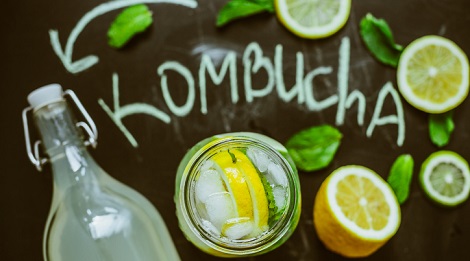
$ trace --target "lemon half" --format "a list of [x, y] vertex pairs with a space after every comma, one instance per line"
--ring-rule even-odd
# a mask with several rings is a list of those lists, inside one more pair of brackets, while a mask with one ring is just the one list
[[323, 182], [316, 196], [314, 208], [314, 223], [318, 236], [328, 249], [332, 251], [347, 257], [364, 257], [373, 253], [389, 240], [397, 232], [400, 222], [400, 208], [394, 193], [387, 183], [378, 175], [370, 169], [360, 166], [351, 165], [337, 169]]

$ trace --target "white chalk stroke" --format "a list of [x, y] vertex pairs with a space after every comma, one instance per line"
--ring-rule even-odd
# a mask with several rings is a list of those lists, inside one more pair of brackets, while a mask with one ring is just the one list
[[49, 34], [52, 48], [63, 64], [67, 71], [74, 74], [78, 73], [87, 69], [98, 63], [99, 59], [97, 55], [89, 55], [75, 61], [72, 61], [73, 50], [75, 42], [82, 31], [93, 19], [108, 12], [121, 8], [137, 4], [148, 3], [148, 4], [157, 3], [167, 3], [180, 5], [192, 8], [196, 8], [197, 4], [196, 0], [116, 0], [101, 4], [97, 6], [82, 17], [71, 32], [67, 40], [64, 51], [59, 39], [59, 34], [57, 30], [53, 29], [49, 30]]
[[122, 132], [131, 144], [131, 145], [135, 147], [139, 147], [137, 141], [124, 125], [122, 122], [122, 119], [130, 115], [137, 114], [146, 114], [158, 119], [168, 124], [170, 123], [171, 119], [169, 115], [151, 105], [143, 103], [137, 103], [129, 104], [124, 106], [120, 106], [119, 91], [119, 77], [117, 73], [114, 73], [112, 77], [113, 97], [113, 107], [114, 111], [101, 99], [98, 100], [98, 102]]
[[[164, 102], [169, 111], [168, 114], [152, 105], [143, 103], [128, 104], [121, 107], [119, 101], [118, 74], [113, 74], [113, 106], [109, 106], [100, 98], [99, 103], [112, 119], [134, 147], [138, 146], [137, 141], [122, 123], [122, 119], [128, 116], [138, 114], [145, 114], [160, 120], [167, 124], [171, 123], [171, 116], [184, 117], [188, 115], [195, 109], [197, 96], [200, 95], [200, 112], [205, 115], [209, 113], [209, 108], [218, 109], [218, 107], [208, 107], [207, 95], [208, 79], [215, 85], [221, 85], [224, 80], [231, 83], [222, 85], [230, 89], [232, 105], [238, 103], [240, 89], [244, 87], [246, 103], [251, 103], [275, 92], [280, 100], [286, 103], [295, 102], [300, 105], [304, 104], [309, 111], [321, 111], [337, 104], [336, 125], [344, 125], [346, 116], [355, 116], [346, 112], [357, 104], [357, 124], [363, 127], [366, 109], [366, 97], [359, 89], [349, 91], [350, 41], [348, 37], [344, 37], [339, 48], [339, 53], [337, 79], [337, 92], [321, 100], [316, 99], [320, 86], [315, 86], [314, 78], [320, 75], [330, 75], [333, 71], [332, 66], [320, 66], [308, 72], [305, 70], [303, 53], [296, 52], [296, 63], [295, 84], [287, 89], [284, 81], [283, 56], [283, 46], [279, 44], [275, 46], [274, 59], [264, 55], [261, 46], [256, 42], [249, 43], [243, 54], [241, 61], [237, 59], [236, 51], [229, 51], [218, 69], [208, 55], [203, 55], [197, 72], [191, 72], [189, 68], [177, 61], [166, 61], [157, 67], [157, 71]], [[373, 134], [376, 127], [387, 125], [397, 125], [397, 145], [402, 146], [405, 139], [405, 116], [400, 96], [391, 83], [387, 81], [379, 91], [373, 114], [366, 131], [366, 136], [370, 138]], [[172, 81], [169, 79], [175, 77], [185, 80], [177, 82], [179, 86], [186, 84], [187, 89], [185, 101], [180, 104], [176, 104], [171, 93]], [[396, 109], [396, 114], [382, 115], [385, 101], [389, 97]], [[260, 80], [260, 75], [256, 76], [260, 70], [267, 74], [261, 76], [267, 82], [258, 87], [258, 81], [253, 81], [253, 76]], [[237, 80], [236, 75], [243, 75], [243, 80]], [[244, 71], [240, 74], [236, 73], [239, 69]], [[224, 103], [229, 103], [229, 101], [218, 101]], [[236, 65], [241, 62], [240, 68]]]

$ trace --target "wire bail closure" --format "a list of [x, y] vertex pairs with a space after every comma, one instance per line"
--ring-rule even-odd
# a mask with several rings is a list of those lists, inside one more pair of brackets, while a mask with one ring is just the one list
[[[90, 146], [96, 148], [97, 144], [98, 132], [96, 126], [94, 122], [76, 95], [72, 90], [67, 90], [63, 92], [62, 97], [69, 96], [80, 112], [83, 116], [85, 118], [86, 122], [81, 121], [76, 123], [76, 127], [82, 128], [87, 134], [88, 138], [84, 143], [85, 146]], [[22, 116], [26, 146], [26, 151], [28, 156], [30, 160], [37, 170], [41, 172], [44, 164], [48, 162], [48, 159], [40, 156], [39, 148], [41, 141], [39, 140], [35, 141], [33, 147], [32, 145], [30, 137], [28, 119], [28, 112], [34, 109], [31, 105], [23, 110]]]

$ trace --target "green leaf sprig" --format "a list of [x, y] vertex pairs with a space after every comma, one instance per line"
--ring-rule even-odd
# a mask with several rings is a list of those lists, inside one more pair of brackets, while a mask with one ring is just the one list
[[375, 18], [372, 14], [368, 13], [360, 22], [360, 33], [363, 41], [368, 49], [373, 55], [376, 59], [385, 64], [396, 68], [401, 54], [403, 50], [402, 46], [395, 43], [393, 37], [391, 30], [386, 21], [382, 19]]
[[268, 214], [269, 212], [268, 220], [268, 224], [271, 228], [274, 224], [279, 218], [283, 211], [279, 211], [274, 198], [273, 190], [270, 184], [264, 175], [265, 174], [258, 173], [258, 174], [263, 185], [268, 203]]
[[274, 0], [231, 0], [220, 10], [217, 19], [216, 23], [217, 27], [221, 27], [234, 20], [264, 12], [270, 12], [270, 13], [274, 12]]
[[429, 114], [429, 135], [433, 143], [438, 147], [442, 147], [448, 144], [452, 133], [455, 127], [452, 117], [453, 117], [453, 110], [442, 114]]
[[295, 164], [300, 170], [307, 171], [315, 171], [327, 167], [333, 159], [340, 144], [342, 137], [341, 131], [329, 125], [322, 125], [320, 126], [312, 127], [301, 131], [293, 135], [287, 142], [285, 146], [287, 149]]
[[120, 48], [124, 46], [132, 37], [138, 33], [145, 31], [153, 22], [152, 13], [145, 4], [139, 4], [137, 5], [131, 6], [123, 10], [116, 18], [112, 23], [107, 33], [108, 37], [108, 43], [111, 47]]
[[390, 171], [387, 181], [393, 190], [398, 200], [399, 204], [403, 204], [407, 199], [409, 195], [410, 188], [414, 165], [414, 161], [411, 155], [407, 154], [403, 154], [398, 157], [393, 164]]

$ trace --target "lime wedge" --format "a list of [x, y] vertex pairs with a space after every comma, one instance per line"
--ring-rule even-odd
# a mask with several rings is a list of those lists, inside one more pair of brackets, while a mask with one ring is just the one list
[[420, 179], [421, 184], [425, 192], [429, 198], [438, 203], [445, 206], [455, 206], [464, 202], [468, 198], [470, 190], [470, 175], [469, 166], [466, 160], [457, 153], [450, 151], [439, 151], [430, 155], [423, 163], [421, 168]]

